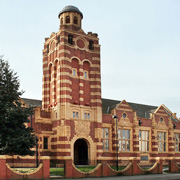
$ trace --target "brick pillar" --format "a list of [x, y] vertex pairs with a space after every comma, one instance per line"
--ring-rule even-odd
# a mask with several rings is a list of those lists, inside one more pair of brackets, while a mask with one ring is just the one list
[[43, 163], [43, 173], [42, 176], [43, 174], [43, 179], [49, 179], [50, 177], [50, 158], [46, 156], [41, 158]]
[[6, 180], [6, 157], [4, 156], [0, 156], [0, 180]]
[[140, 161], [135, 158], [133, 158], [132, 161], [132, 169], [133, 167], [132, 171], [133, 175], [137, 175], [141, 173], [140, 172], [138, 165], [137, 167], [137, 163]]
[[158, 167], [158, 173], [161, 174], [163, 173], [163, 160], [161, 159], [159, 159], [159, 160], [158, 164], [159, 162]]
[[72, 178], [73, 176], [73, 172], [72, 159], [68, 159], [66, 160], [65, 161], [65, 168], [64, 173], [66, 178]]
[[108, 170], [107, 161], [103, 160], [105, 161], [101, 161], [102, 163], [102, 169], [101, 176], [105, 177], [109, 176], [108, 171], [107, 173]]
[[170, 159], [169, 162], [169, 172], [172, 173], [176, 173], [180, 171], [178, 167], [176, 166], [175, 159]]

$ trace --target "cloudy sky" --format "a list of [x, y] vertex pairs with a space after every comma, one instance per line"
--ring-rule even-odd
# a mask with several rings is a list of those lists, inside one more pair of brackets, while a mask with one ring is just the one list
[[164, 104], [173, 112], [177, 112], [177, 116], [180, 117], [180, 0], [93, 0], [89, 1], [85, 0], [0, 0], [0, 55], [4, 55], [4, 59], [8, 60], [12, 69], [17, 72], [21, 83], [21, 87], [25, 92], [23, 97], [37, 99], [41, 99], [42, 95], [42, 53], [44, 38], [50, 36], [51, 32], [57, 32], [59, 28], [59, 24], [58, 13], [67, 5], [73, 5], [78, 7], [84, 16], [82, 24], [83, 30], [86, 32], [90, 31], [98, 33], [101, 46], [101, 61], [102, 83], [102, 97], [118, 100], [125, 100], [131, 102], [158, 106]]

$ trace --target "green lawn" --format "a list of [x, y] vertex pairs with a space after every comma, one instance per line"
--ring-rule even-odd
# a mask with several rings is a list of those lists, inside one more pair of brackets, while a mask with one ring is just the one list
[[97, 166], [85, 166], [83, 167], [77, 167], [80, 171], [85, 172], [89, 172], [95, 168]]
[[[64, 176], [64, 168], [50, 168], [50, 175], [63, 176]], [[85, 172], [89, 172], [95, 168], [97, 166], [85, 166], [83, 167], [77, 167], [80, 171]]]
[[[126, 168], [126, 166], [118, 166], [118, 171], [120, 171]], [[117, 170], [116, 167], [117, 166], [111, 166], [112, 169]]]
[[64, 168], [50, 168], [50, 175], [53, 175], [64, 176]]

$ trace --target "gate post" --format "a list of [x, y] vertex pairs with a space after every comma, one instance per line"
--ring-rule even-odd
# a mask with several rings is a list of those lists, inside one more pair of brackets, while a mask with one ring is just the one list
[[66, 159], [65, 162], [65, 166], [64, 173], [66, 178], [72, 178], [73, 176], [73, 170], [72, 163], [72, 159], [70, 158], [71, 159]]
[[42, 157], [43, 167], [43, 175], [42, 173], [43, 179], [49, 179], [50, 177], [50, 158], [48, 156], [44, 156]]
[[6, 174], [7, 176], [6, 171], [6, 156], [2, 155], [0, 157], [0, 180], [6, 180], [7, 177]]

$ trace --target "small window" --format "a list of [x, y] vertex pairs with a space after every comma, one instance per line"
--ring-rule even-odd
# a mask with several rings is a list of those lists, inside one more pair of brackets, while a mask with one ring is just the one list
[[68, 37], [68, 43], [72, 45], [73, 45], [73, 36], [69, 34]]
[[73, 118], [75, 118], [75, 112], [73, 112]]
[[77, 111], [76, 113], [76, 118], [80, 117], [79, 116], [79, 113]]
[[102, 128], [102, 130], [103, 136], [102, 134], [103, 140], [103, 150], [105, 151], [109, 151], [109, 128]]
[[46, 137], [44, 137], [43, 142], [44, 140], [44, 145], [43, 149], [48, 149], [48, 138]]
[[72, 74], [75, 78], [76, 77], [77, 71], [78, 70], [74, 69], [72, 70]]
[[88, 113], [87, 116], [88, 119], [90, 119], [90, 113]]
[[123, 118], [126, 118], [126, 113], [123, 113]]
[[70, 16], [66, 16], [66, 23], [70, 23]]
[[88, 79], [88, 72], [86, 70], [84, 73], [84, 79]]
[[47, 53], [49, 53], [49, 43], [47, 46]]
[[163, 122], [163, 118], [160, 118], [160, 121]]
[[84, 119], [88, 118], [87, 117], [87, 114], [85, 112], [84, 114]]
[[91, 39], [89, 42], [89, 48], [90, 50], [94, 50], [94, 43]]
[[57, 39], [58, 43], [60, 43], [60, 36], [58, 36]]
[[74, 24], [78, 24], [77, 17], [75, 15], [74, 20]]

